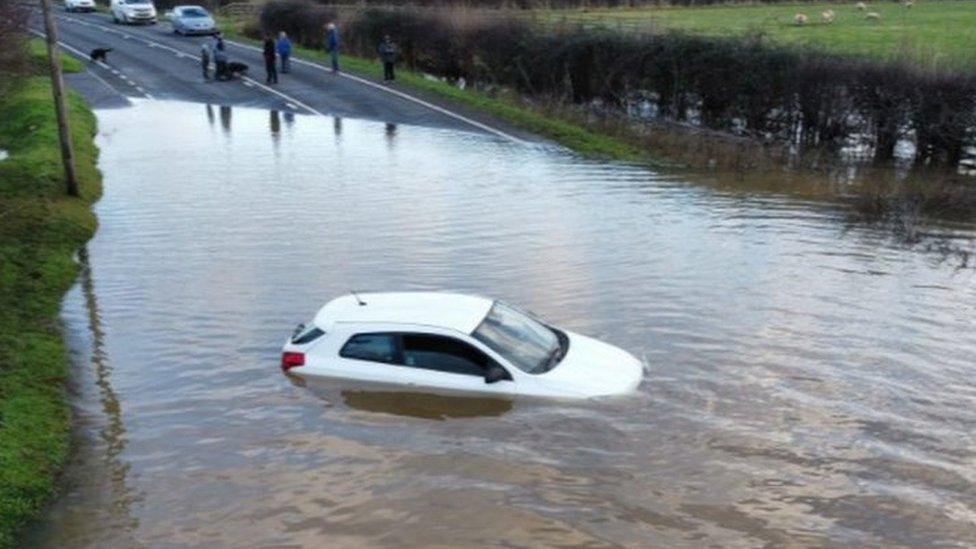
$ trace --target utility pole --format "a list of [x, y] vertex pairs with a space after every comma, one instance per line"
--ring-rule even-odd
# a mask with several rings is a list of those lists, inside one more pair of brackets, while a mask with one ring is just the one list
[[58, 41], [57, 30], [52, 12], [51, 0], [40, 0], [44, 19], [53, 93], [59, 132], [62, 159], [65, 175], [68, 195], [78, 197], [79, 193], [75, 169], [74, 154], [69, 127], [66, 101]]

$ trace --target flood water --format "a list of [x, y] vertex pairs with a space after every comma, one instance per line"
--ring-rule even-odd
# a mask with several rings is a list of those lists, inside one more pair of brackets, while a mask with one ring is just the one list
[[[84, 272], [65, 302], [63, 315], [74, 354], [75, 454], [65, 476], [65, 492], [29, 540], [32, 546], [423, 546], [434, 545], [565, 546], [976, 545], [976, 275], [894, 242], [884, 230], [851, 225], [842, 205], [772, 193], [699, 186], [633, 166], [582, 160], [555, 148], [518, 146], [479, 134], [178, 103], [144, 102], [127, 109], [98, 111], [105, 196], [97, 206], [99, 232], [80, 256]], [[527, 307], [558, 325], [609, 341], [645, 359], [650, 373], [638, 394], [625, 398], [579, 403], [487, 399], [397, 392], [394, 388], [292, 380], [278, 370], [279, 346], [296, 323], [307, 320], [326, 300], [350, 290], [451, 289], [494, 296]], [[957, 237], [976, 234], [972, 227], [956, 226]]]

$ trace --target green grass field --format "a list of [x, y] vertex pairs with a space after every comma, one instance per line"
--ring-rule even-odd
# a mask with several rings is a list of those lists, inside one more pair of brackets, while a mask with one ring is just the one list
[[[710, 35], [737, 35], [761, 33], [776, 43], [820, 48], [835, 52], [888, 60], [908, 61], [923, 67], [976, 71], [976, 3], [972, 0], [917, 0], [912, 8], [908, 8], [897, 2], [867, 2], [867, 10], [879, 13], [882, 18], [879, 22], [868, 21], [853, 3], [824, 3], [727, 5], [687, 8], [676, 7], [569, 10], [538, 12], [538, 17], [550, 22], [565, 19], [609, 26], [627, 31], [655, 31], [675, 29]], [[837, 14], [834, 24], [822, 24], [820, 14], [829, 8]], [[799, 13], [807, 14], [810, 22], [804, 26], [794, 25], [794, 16]]]
[[[94, 234], [95, 219], [90, 206], [100, 193], [100, 178], [95, 165], [97, 151], [93, 141], [96, 118], [77, 94], [70, 94], [71, 123], [82, 198], [66, 196], [50, 84], [46, 76], [0, 74], [9, 83], [0, 90], [0, 145], [10, 156], [0, 162], [0, 548], [17, 546], [20, 529], [38, 515], [55, 490], [55, 480], [68, 450], [69, 416], [65, 384], [68, 371], [67, 350], [61, 334], [59, 316], [62, 297], [74, 281], [76, 270], [73, 254]], [[33, 46], [32, 55], [37, 58], [43, 55], [43, 47]], [[81, 64], [66, 60], [65, 65], [76, 69]], [[42, 67], [35, 67], [35, 74], [43, 71]]]

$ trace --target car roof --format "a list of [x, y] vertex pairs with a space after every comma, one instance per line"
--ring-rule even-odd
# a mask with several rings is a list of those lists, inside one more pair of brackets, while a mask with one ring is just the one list
[[179, 6], [174, 6], [172, 9], [173, 11], [186, 9], [190, 8], [194, 8], [202, 10], [206, 12], [207, 10], [203, 6], [197, 5], [177, 5]]
[[[315, 325], [328, 332], [333, 328], [335, 323], [372, 323], [424, 325], [470, 333], [481, 323], [493, 304], [493, 300], [484, 297], [453, 293], [431, 292], [388, 292], [384, 293], [361, 293], [339, 297], [326, 304], [317, 314], [314, 320]], [[360, 300], [366, 304], [360, 306]]]

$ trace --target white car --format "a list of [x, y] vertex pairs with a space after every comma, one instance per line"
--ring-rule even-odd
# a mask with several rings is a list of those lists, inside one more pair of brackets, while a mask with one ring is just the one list
[[71, 12], [92, 12], [96, 11], [96, 6], [94, 0], [65, 0], [64, 5], [66, 11]]
[[110, 9], [114, 23], [136, 24], [143, 23], [156, 24], [157, 20], [157, 13], [152, 0], [111, 0]]
[[634, 391], [643, 379], [643, 364], [628, 352], [579, 334], [557, 329], [506, 303], [481, 297], [449, 293], [405, 292], [357, 294], [339, 297], [326, 304], [308, 325], [299, 325], [282, 349], [281, 369], [289, 373], [477, 393], [572, 398], [585, 398], [625, 394]]

